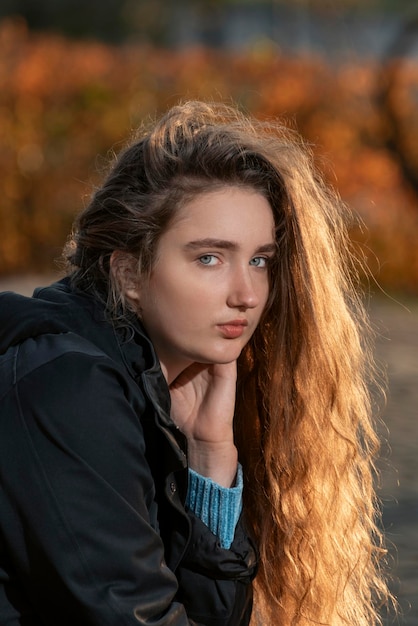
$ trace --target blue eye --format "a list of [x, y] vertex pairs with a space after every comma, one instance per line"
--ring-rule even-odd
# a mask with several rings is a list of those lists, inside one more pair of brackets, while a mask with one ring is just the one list
[[267, 266], [267, 261], [269, 260], [265, 257], [260, 257], [262, 256], [258, 257], [254, 257], [250, 262], [250, 265], [260, 268], [263, 268]]
[[206, 254], [208, 255], [203, 255], [200, 257], [199, 258], [199, 262], [203, 264], [204, 265], [209, 265], [207, 266], [214, 265], [215, 265], [217, 261], [217, 259], [214, 255]]

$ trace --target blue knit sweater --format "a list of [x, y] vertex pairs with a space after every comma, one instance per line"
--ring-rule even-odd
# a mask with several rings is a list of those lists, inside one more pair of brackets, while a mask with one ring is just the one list
[[236, 525], [240, 515], [242, 507], [243, 477], [241, 465], [238, 465], [235, 487], [227, 488], [221, 486], [210, 479], [199, 474], [189, 468], [189, 486], [186, 501], [186, 505], [197, 517], [201, 519], [218, 538], [222, 547], [228, 549], [232, 543], [234, 537]]

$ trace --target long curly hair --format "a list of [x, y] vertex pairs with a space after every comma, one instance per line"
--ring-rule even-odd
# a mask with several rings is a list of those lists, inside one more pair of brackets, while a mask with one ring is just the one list
[[380, 625], [379, 606], [390, 597], [381, 569], [385, 554], [379, 523], [379, 509], [374, 490], [375, 460], [379, 445], [373, 424], [370, 391], [374, 373], [367, 318], [359, 294], [356, 264], [347, 232], [347, 211], [334, 191], [325, 184], [314, 167], [312, 155], [298, 134], [281, 123], [260, 121], [241, 114], [235, 107], [217, 103], [187, 102], [174, 107], [159, 120], [142, 129], [116, 159], [103, 185], [96, 190], [89, 205], [80, 215], [65, 253], [73, 283], [104, 301], [113, 316], [129, 315], [121, 286], [110, 269], [110, 254], [118, 249], [134, 264], [138, 279], [152, 271], [161, 235], [169, 228], [179, 208], [198, 195], [224, 186], [243, 186], [261, 192], [270, 202], [275, 221], [277, 249], [270, 271], [270, 297], [257, 330], [239, 357], [236, 411], [234, 423], [236, 441], [245, 476], [244, 503], [245, 516], [259, 546], [260, 563], [255, 585], [254, 624], [357, 626]]

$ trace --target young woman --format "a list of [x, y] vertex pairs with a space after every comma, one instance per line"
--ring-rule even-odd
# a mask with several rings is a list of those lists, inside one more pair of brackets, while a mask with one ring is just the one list
[[9, 293], [0, 297], [0, 393], [2, 412], [0, 431], [0, 623], [10, 625], [183, 625], [232, 626], [249, 624], [289, 626], [314, 624], [364, 626], [380, 623], [377, 605], [388, 596], [378, 563], [383, 556], [373, 488], [373, 460], [379, 445], [372, 425], [369, 386], [372, 370], [364, 313], [353, 283], [355, 275], [339, 201], [319, 178], [301, 141], [284, 127], [248, 119], [231, 107], [192, 102], [174, 108], [148, 129], [144, 129], [121, 154], [79, 218], [66, 251], [68, 277], [28, 298]]

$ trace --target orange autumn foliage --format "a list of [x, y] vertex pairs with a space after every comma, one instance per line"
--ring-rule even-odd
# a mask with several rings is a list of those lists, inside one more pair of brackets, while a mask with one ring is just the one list
[[[385, 289], [418, 293], [418, 199], [406, 183], [398, 161], [385, 145], [387, 131], [386, 122], [375, 102], [379, 71], [377, 62], [354, 59], [349, 63], [334, 65], [319, 57], [283, 56], [271, 47], [263, 46], [238, 54], [202, 49], [175, 51], [138, 45], [114, 46], [98, 42], [72, 41], [55, 35], [33, 35], [22, 21], [3, 21], [0, 26], [0, 175], [2, 194], [0, 205], [0, 274], [49, 269], [65, 241], [75, 213], [80, 209], [111, 149], [118, 150], [123, 141], [144, 117], [161, 112], [178, 100], [192, 98], [234, 100], [244, 109], [261, 117], [280, 117], [299, 130], [316, 153], [320, 167], [330, 182], [363, 219], [367, 229], [353, 229], [353, 237], [364, 250], [377, 279]], [[403, 120], [404, 146], [409, 159], [418, 166], [418, 125], [414, 97], [418, 84], [418, 65], [408, 64], [389, 96]]]

